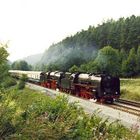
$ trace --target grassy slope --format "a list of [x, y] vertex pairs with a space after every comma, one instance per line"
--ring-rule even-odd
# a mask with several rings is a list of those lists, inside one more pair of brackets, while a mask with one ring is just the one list
[[132, 100], [140, 102], [140, 78], [138, 79], [121, 79], [121, 98]]
[[14, 90], [5, 92], [0, 92], [1, 97], [0, 100], [0, 137], [3, 138], [18, 140], [32, 139], [36, 140], [40, 139], [44, 140], [49, 139], [57, 140], [61, 139], [61, 140], [65, 139], [69, 140], [74, 139], [86, 140], [91, 139], [103, 139], [101, 140], [108, 139], [110, 140], [115, 139], [136, 139], [140, 137], [136, 135], [136, 130], [130, 131], [118, 123], [113, 123], [109, 124], [107, 120], [105, 121], [98, 117], [94, 113], [92, 117], [90, 117], [85, 114], [81, 108], [77, 107], [74, 103], [68, 104], [67, 99], [60, 97], [56, 98], [55, 100], [50, 98], [43, 94], [29, 89], [25, 89], [23, 90]]

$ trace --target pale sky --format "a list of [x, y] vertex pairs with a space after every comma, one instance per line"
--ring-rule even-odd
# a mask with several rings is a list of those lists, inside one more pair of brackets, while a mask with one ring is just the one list
[[8, 46], [9, 46], [8, 50], [10, 54], [9, 59], [12, 61], [34, 54], [40, 53], [45, 51], [52, 43], [55, 43], [60, 41], [66, 37], [74, 34], [82, 29], [87, 29], [91, 25], [96, 25], [102, 23], [102, 21], [113, 18], [113, 19], [117, 19], [121, 17], [127, 17], [133, 15], [140, 16], [140, 0], [0, 0], [0, 42], [8, 42]]

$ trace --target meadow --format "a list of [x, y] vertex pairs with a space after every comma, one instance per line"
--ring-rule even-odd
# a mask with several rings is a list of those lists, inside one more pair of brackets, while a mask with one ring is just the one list
[[121, 79], [121, 98], [125, 99], [132, 100], [139, 102], [140, 102], [140, 78], [136, 78], [138, 79]]

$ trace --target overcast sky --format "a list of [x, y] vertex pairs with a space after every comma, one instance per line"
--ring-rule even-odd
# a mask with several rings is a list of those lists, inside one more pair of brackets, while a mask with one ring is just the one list
[[4, 42], [4, 43], [8, 42], [8, 46], [9, 46], [8, 50], [10, 54], [9, 58], [11, 61], [28, 56], [32, 54], [35, 54], [43, 52], [53, 43], [59, 42], [66, 37], [74, 34], [82, 29], [87, 29], [91, 25], [96, 25], [100, 23], [104, 20], [114, 18], [112, 19], [117, 19], [121, 17], [127, 17], [133, 14], [139, 17], [140, 13], [140, 0], [0, 0], [0, 42]]

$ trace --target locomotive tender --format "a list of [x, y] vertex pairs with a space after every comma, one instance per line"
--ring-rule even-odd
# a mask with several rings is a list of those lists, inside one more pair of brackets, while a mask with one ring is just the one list
[[97, 99], [97, 100], [102, 102], [104, 101], [108, 101], [113, 102], [113, 100], [118, 99], [120, 96], [120, 81], [118, 77], [114, 77], [108, 74], [97, 75], [84, 73], [79, 73], [79, 72], [71, 74], [72, 73], [66, 72], [60, 72], [56, 71], [54, 72], [50, 72], [32, 71], [26, 71], [14, 70], [10, 70], [9, 72], [13, 77], [20, 78], [23, 74], [27, 76], [29, 81], [37, 84], [47, 88], [54, 89], [54, 90], [58, 89], [61, 91], [72, 94], [76, 96], [77, 96], [89, 99]]

